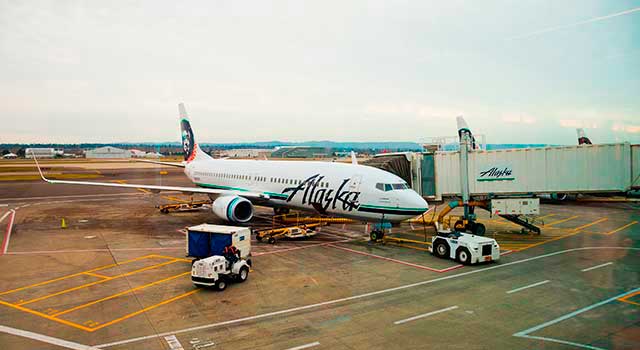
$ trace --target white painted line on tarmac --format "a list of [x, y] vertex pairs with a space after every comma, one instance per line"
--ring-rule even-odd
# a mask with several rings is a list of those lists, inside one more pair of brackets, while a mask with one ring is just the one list
[[583, 269], [580, 271], [585, 272], [590, 271], [596, 269], [610, 265], [614, 264], [612, 263], [614, 262], [608, 262], [606, 263]]
[[306, 344], [295, 347], [289, 348], [285, 350], [300, 350], [309, 348], [314, 347], [320, 345], [320, 342], [316, 341], [316, 342]]
[[538, 286], [543, 285], [550, 282], [550, 280], [546, 280], [539, 282], [535, 283], [525, 286], [508, 291], [505, 293], [510, 294], [515, 293], [526, 289]]
[[457, 304], [456, 306], [453, 306], [438, 310], [423, 314], [411, 317], [406, 319], [395, 321], [394, 324], [397, 325], [412, 321], [423, 318], [431, 316], [437, 314], [457, 309], [458, 308]]
[[503, 268], [524, 263], [554, 256], [578, 251], [612, 249], [615, 250], [627, 250], [640, 251], [640, 248], [628, 247], [584, 247], [567, 249], [506, 263], [497, 264], [489, 267], [470, 270], [456, 274], [452, 274], [437, 278], [399, 286], [331, 300], [318, 303], [312, 304], [255, 315], [197, 326], [152, 335], [137, 337], [94, 346], [98, 348], [103, 348], [132, 343], [155, 338], [162, 337], [168, 335], [185, 333], [258, 320], [291, 313], [323, 307], [390, 293], [453, 279]]
[[437, 269], [430, 267], [416, 264], [396, 259], [386, 257], [374, 254], [364, 252], [336, 245], [330, 244], [327, 246], [334, 248], [339, 249], [353, 253], [371, 257], [400, 264], [417, 268], [434, 272], [441, 273], [447, 272], [455, 269], [462, 268], [464, 265], [455, 265], [447, 268], [441, 269]]
[[15, 210], [11, 210], [11, 216], [8, 222], [7, 228], [6, 231], [0, 251], [0, 255], [3, 255], [7, 253], [8, 248], [10, 240], [11, 234], [12, 229], [16, 213]]
[[98, 350], [98, 348], [65, 340], [48, 336], [41, 334], [23, 330], [0, 325], [0, 332], [31, 339], [55, 345], [69, 349], [82, 350]]
[[51, 196], [29, 197], [24, 197], [4, 198], [1, 200], [6, 201], [31, 200], [42, 200], [51, 199], [74, 198], [98, 197], [128, 196], [141, 196], [141, 193], [128, 193], [124, 193], [114, 194], [113, 193], [109, 194], [100, 194], [78, 195]]
[[182, 345], [174, 334], [169, 336], [165, 336], [164, 338], [168, 345], [171, 350], [184, 350], [184, 349]]
[[78, 253], [101, 252], [131, 251], [162, 251], [179, 250], [183, 250], [186, 248], [183, 246], [179, 246], [177, 247], [168, 247], [128, 248], [97, 249], [88, 249], [66, 250], [54, 250], [32, 251], [20, 251], [8, 252], [7, 255], [35, 255], [65, 253]]
[[0, 204], [0, 207], [8, 207], [8, 204]]
[[252, 256], [259, 256], [273, 254], [288, 252], [297, 250], [311, 248], [311, 247], [324, 246], [329, 245], [335, 243], [343, 243], [351, 241], [351, 239], [344, 239], [346, 240], [339, 241], [335, 241], [313, 244], [306, 245], [304, 246], [300, 246], [289, 248], [274, 250], [269, 251], [252, 253]]
[[0, 223], [2, 223], [3, 220], [4, 222], [4, 219], [12, 212], [10, 211], [6, 212], [0, 219]]
[[559, 339], [535, 336], [528, 335], [531, 333], [563, 321], [574, 317], [580, 314], [591, 310], [633, 293], [640, 291], [640, 287], [632, 290], [588, 306], [552, 320], [517, 333], [513, 334], [513, 336], [518, 337], [541, 340], [546, 341], [583, 348], [594, 350], [604, 350], [604, 349], [586, 344], [582, 344]]

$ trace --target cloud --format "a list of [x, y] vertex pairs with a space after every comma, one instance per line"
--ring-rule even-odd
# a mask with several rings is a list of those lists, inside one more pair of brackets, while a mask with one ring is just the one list
[[529, 125], [537, 123], [537, 119], [528, 115], [518, 114], [519, 115], [513, 114], [506, 114], [502, 116], [502, 121], [507, 123], [518, 124], [525, 124]]
[[407, 115], [424, 118], [454, 119], [456, 116], [463, 115], [462, 111], [425, 105], [416, 103], [379, 103], [375, 104], [370, 104], [365, 106], [364, 109], [365, 114], [380, 115]]
[[629, 14], [640, 11], [640, 7], [636, 7], [631, 9], [603, 16], [601, 16], [581, 21], [563, 25], [556, 26], [544, 29], [521, 35], [513, 37], [507, 40], [516, 40], [525, 39], [533, 37], [551, 32], [573, 27], [581, 25], [600, 21], [612, 18]]
[[619, 122], [615, 122], [612, 126], [611, 129], [612, 131], [617, 132], [638, 133], [640, 133], [640, 125], [632, 125], [624, 123]]
[[561, 126], [565, 128], [589, 128], [594, 129], [598, 128], [598, 123], [594, 121], [585, 120], [573, 119], [562, 119], [558, 121], [560, 125]]

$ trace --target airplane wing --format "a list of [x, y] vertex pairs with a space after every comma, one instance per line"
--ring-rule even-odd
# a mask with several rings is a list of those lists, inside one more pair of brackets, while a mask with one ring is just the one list
[[74, 185], [93, 186], [114, 187], [138, 189], [145, 189], [155, 193], [163, 191], [177, 191], [190, 194], [192, 193], [205, 194], [213, 194], [217, 195], [232, 194], [247, 198], [248, 199], [259, 199], [266, 200], [271, 197], [267, 194], [256, 192], [227, 190], [208, 188], [169, 186], [148, 185], [140, 184], [127, 184], [113, 183], [97, 182], [79, 181], [57, 180], [47, 179], [44, 175], [39, 165], [37, 160], [34, 155], [34, 159], [39, 172], [42, 179], [46, 182], [54, 184], [65, 184]]
[[142, 162], [156, 164], [169, 166], [185, 168], [185, 164], [181, 163], [165, 162], [149, 160], [141, 159], [135, 159], [134, 161], [138, 162]]

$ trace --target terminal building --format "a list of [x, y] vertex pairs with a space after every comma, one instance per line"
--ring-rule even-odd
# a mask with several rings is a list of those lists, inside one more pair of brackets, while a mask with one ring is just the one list
[[101, 147], [85, 151], [85, 157], [89, 159], [112, 159], [131, 158], [132, 156], [131, 151], [110, 146], [104, 146], [106, 147]]
[[53, 148], [27, 148], [25, 151], [25, 158], [33, 158], [34, 154], [37, 158], [53, 158], [57, 156], [62, 156], [64, 152], [61, 150], [57, 150]]
[[273, 158], [324, 158], [328, 157], [332, 154], [329, 149], [324, 147], [297, 146], [281, 146], [274, 151], [271, 156]]

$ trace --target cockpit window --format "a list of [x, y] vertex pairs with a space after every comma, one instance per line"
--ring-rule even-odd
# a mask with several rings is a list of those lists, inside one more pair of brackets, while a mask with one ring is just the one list
[[403, 183], [398, 183], [400, 184], [392, 184], [394, 190], [399, 190], [406, 189], [408, 188], [407, 184]]
[[385, 184], [381, 183], [377, 183], [376, 186], [377, 189], [385, 192], [395, 190], [402, 190], [407, 189], [409, 188], [407, 184], [405, 183]]

